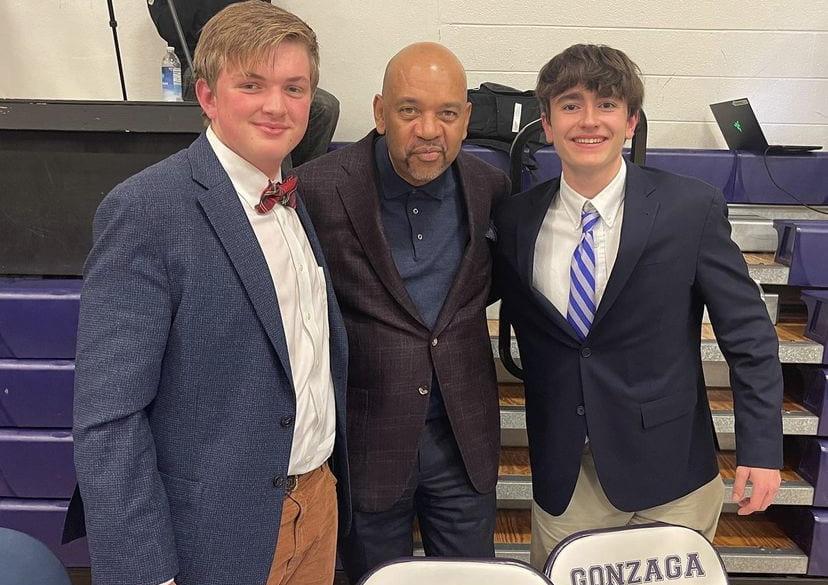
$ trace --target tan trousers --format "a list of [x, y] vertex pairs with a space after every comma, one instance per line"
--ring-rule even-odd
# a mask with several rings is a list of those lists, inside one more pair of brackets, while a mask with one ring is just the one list
[[266, 585], [331, 585], [334, 576], [337, 532], [336, 478], [325, 463], [320, 468], [299, 476], [296, 489], [285, 495], [277, 545]]
[[711, 542], [714, 537], [724, 498], [724, 486], [720, 476], [687, 495], [662, 505], [635, 512], [625, 512], [617, 509], [608, 500], [598, 480], [593, 457], [587, 444], [583, 452], [580, 471], [572, 498], [566, 510], [559, 517], [548, 514], [533, 501], [532, 512], [532, 535], [530, 563], [541, 572], [549, 554], [561, 540], [578, 531], [648, 523], [657, 521], [689, 527], [699, 531]]

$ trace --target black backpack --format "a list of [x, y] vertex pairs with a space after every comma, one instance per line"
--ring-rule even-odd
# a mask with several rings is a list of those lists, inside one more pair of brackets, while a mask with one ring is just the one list
[[[468, 142], [503, 151], [508, 154], [512, 143], [518, 132], [527, 124], [540, 118], [540, 108], [534, 91], [522, 91], [500, 84], [488, 82], [481, 84], [479, 89], [468, 89], [468, 99], [472, 104], [472, 108], [468, 131]], [[533, 154], [546, 144], [539, 136], [527, 142], [523, 163], [530, 171], [538, 167]]]

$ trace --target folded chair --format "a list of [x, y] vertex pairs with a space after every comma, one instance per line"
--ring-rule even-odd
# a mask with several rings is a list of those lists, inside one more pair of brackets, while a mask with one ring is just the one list
[[545, 564], [544, 573], [554, 585], [661, 585], [728, 585], [727, 573], [717, 551], [700, 533], [688, 528], [659, 523], [579, 532], [565, 539], [554, 548]]
[[363, 578], [360, 585], [549, 585], [549, 581], [544, 576], [528, 565], [519, 561], [492, 559], [475, 560], [447, 558], [405, 558], [382, 565]]

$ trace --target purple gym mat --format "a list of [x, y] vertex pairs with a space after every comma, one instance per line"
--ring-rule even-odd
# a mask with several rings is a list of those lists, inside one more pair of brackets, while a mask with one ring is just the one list
[[72, 428], [72, 419], [74, 368], [74, 361], [24, 360], [0, 360], [0, 427], [57, 428]]
[[828, 287], [828, 263], [825, 259], [828, 255], [828, 220], [774, 220], [774, 227], [778, 233], [778, 246], [775, 257], [777, 262], [789, 267], [788, 285], [817, 288]]
[[62, 533], [65, 514], [68, 507], [68, 500], [29, 500], [0, 498], [0, 526], [24, 532], [41, 541], [52, 550], [66, 567], [89, 567], [89, 559], [86, 538], [77, 540], [65, 545], [61, 544]]
[[81, 284], [81, 279], [22, 279], [2, 278], [0, 282], [0, 358], [29, 359], [74, 359]]
[[56, 430], [50, 431], [40, 430], [0, 429], [0, 497], [25, 498], [71, 498], [76, 480], [73, 462], [73, 444], [70, 430]]

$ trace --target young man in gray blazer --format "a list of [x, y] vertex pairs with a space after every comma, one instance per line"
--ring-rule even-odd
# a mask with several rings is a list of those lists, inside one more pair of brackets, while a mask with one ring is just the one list
[[95, 584], [260, 585], [330, 583], [333, 577], [337, 528], [336, 475], [340, 485], [341, 525], [346, 527], [348, 499], [344, 414], [347, 355], [345, 332], [317, 237], [291, 180], [281, 182], [280, 164], [306, 131], [310, 101], [318, 78], [318, 49], [314, 32], [296, 16], [259, 0], [230, 5], [205, 25], [195, 56], [197, 97], [211, 125], [191, 146], [118, 185], [101, 203], [94, 222], [94, 245], [87, 262], [81, 303], [76, 370], [74, 436], [77, 474], [82, 497]]

